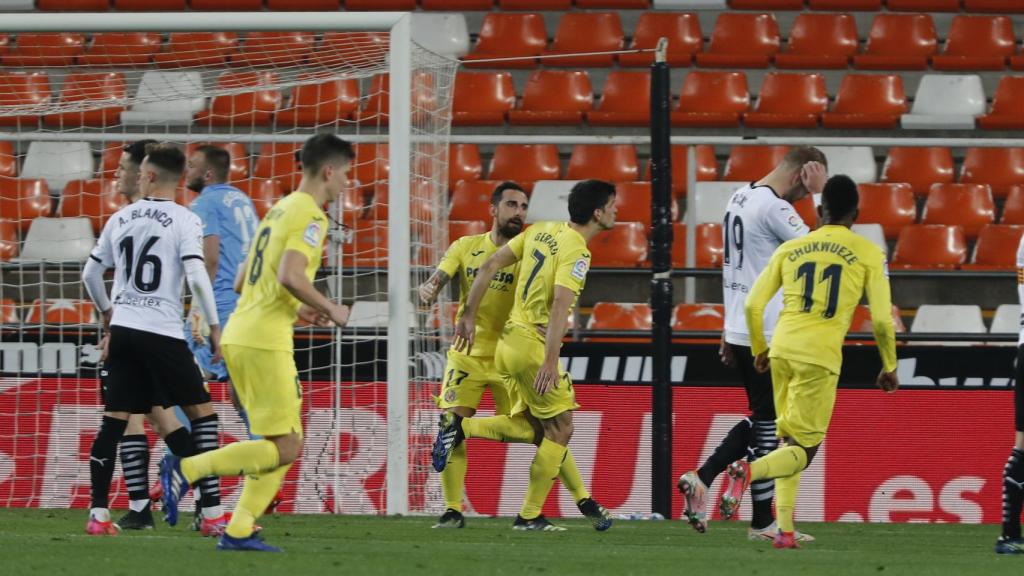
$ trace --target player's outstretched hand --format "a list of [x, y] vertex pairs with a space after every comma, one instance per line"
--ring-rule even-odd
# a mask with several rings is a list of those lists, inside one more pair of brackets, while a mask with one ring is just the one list
[[557, 383], [559, 376], [559, 368], [557, 358], [553, 363], [546, 361], [542, 364], [535, 378], [534, 386], [535, 390], [539, 395], [543, 395]]
[[464, 313], [455, 325], [455, 336], [451, 347], [458, 352], [467, 354], [471, 351], [475, 336], [475, 318], [469, 315]]
[[768, 355], [770, 351], [766, 350], [756, 356], [754, 360], [754, 366], [757, 372], [762, 374], [767, 372], [770, 368], [770, 360]]
[[222, 357], [220, 345], [221, 333], [221, 329], [219, 325], [211, 325], [209, 334], [210, 346], [212, 354], [212, 363], [216, 364], [222, 361]]
[[888, 372], [881, 370], [877, 379], [876, 384], [879, 388], [887, 393], [893, 393], [899, 388], [899, 380], [896, 371]]
[[827, 171], [824, 165], [819, 162], [814, 161], [806, 163], [802, 168], [800, 174], [801, 182], [810, 194], [820, 194], [823, 190], [828, 177]]
[[435, 275], [434, 275], [418, 286], [418, 293], [422, 304], [429, 306], [436, 300], [437, 294], [439, 291], [439, 278]]
[[723, 339], [720, 344], [719, 354], [722, 364], [726, 366], [732, 366], [734, 362], [734, 356], [733, 351], [730, 345]]
[[332, 305], [328, 312], [330, 322], [337, 326], [344, 326], [347, 324], [350, 314], [350, 310], [348, 306], [339, 304], [332, 304]]

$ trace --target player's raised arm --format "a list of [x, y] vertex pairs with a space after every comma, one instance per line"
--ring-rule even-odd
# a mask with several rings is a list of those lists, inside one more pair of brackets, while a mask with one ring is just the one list
[[894, 392], [899, 384], [896, 375], [897, 364], [894, 322], [892, 316], [892, 308], [890, 287], [887, 274], [884, 255], [879, 254], [879, 258], [866, 264], [868, 271], [865, 287], [865, 291], [869, 304], [873, 330], [883, 365], [882, 371], [878, 379], [878, 385], [887, 392]]
[[507, 245], [502, 247], [483, 264], [478, 271], [467, 297], [462, 316], [456, 325], [453, 347], [460, 352], [470, 353], [475, 335], [475, 315], [491, 280], [498, 271], [517, 262], [519, 258], [513, 248], [514, 240]]
[[764, 310], [770, 300], [778, 291], [782, 284], [781, 270], [782, 256], [781, 246], [773, 255], [768, 266], [757, 278], [745, 303], [745, 313], [751, 341], [751, 351], [755, 358], [755, 367], [762, 373], [767, 370], [767, 364], [762, 356], [768, 352], [768, 344], [764, 334]]

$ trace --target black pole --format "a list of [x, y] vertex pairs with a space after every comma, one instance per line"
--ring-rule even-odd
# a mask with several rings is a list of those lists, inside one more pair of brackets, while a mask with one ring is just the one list
[[671, 217], [670, 79], [669, 68], [664, 59], [668, 41], [662, 37], [658, 45], [655, 61], [651, 68], [651, 171], [652, 193], [652, 225], [650, 250], [653, 274], [651, 285], [652, 331], [652, 511], [662, 514], [666, 518], [672, 518], [672, 393], [670, 377], [671, 347], [671, 317], [673, 300], [671, 275], [671, 251], [673, 240]]

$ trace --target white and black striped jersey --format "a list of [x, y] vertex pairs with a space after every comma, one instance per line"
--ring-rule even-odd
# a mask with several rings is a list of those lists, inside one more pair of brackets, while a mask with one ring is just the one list
[[[766, 267], [774, 251], [784, 242], [806, 235], [809, 230], [799, 215], [790, 203], [778, 197], [773, 189], [767, 186], [750, 184], [736, 191], [729, 201], [723, 223], [723, 293], [725, 308], [725, 339], [730, 344], [750, 346], [750, 338], [745, 315], [745, 301], [750, 290], [761, 271]], [[764, 322], [766, 338], [770, 339], [782, 307], [781, 293], [774, 297], [766, 308]]]
[[1018, 247], [1016, 259], [1017, 271], [1017, 285], [1019, 302], [1021, 306], [1021, 311], [1019, 329], [1019, 334], [1018, 345], [1024, 344], [1024, 237], [1022, 237]]
[[114, 281], [111, 296], [113, 307], [112, 324], [182, 339], [183, 305], [182, 301], [185, 276], [185, 260], [196, 259], [201, 263], [203, 258], [203, 231], [201, 219], [187, 208], [169, 200], [146, 198], [119, 210], [108, 220], [90, 257], [105, 268], [114, 268]]

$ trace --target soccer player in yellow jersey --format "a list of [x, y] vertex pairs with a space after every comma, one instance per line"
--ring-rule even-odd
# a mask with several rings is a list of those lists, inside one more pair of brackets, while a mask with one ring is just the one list
[[[542, 507], [568, 453], [567, 447], [573, 432], [572, 412], [578, 408], [570, 376], [560, 367], [559, 356], [562, 340], [567, 330], [569, 314], [584, 286], [592, 258], [586, 244], [596, 235], [615, 226], [615, 187], [607, 182], [588, 180], [575, 184], [567, 202], [571, 222], [538, 222], [499, 250], [481, 266], [470, 290], [456, 328], [455, 351], [472, 353], [476, 336], [476, 319], [482, 301], [495, 272], [521, 261], [514, 294], [514, 304], [495, 351], [495, 365], [514, 401], [512, 415], [527, 412], [541, 423], [543, 436], [530, 469], [530, 479], [524, 503], [513, 525], [514, 529], [543, 531], [564, 530], [548, 522], [541, 514]], [[577, 504], [599, 531], [611, 527], [611, 517], [599, 504], [589, 498]], [[448, 428], [456, 431], [448, 446], [457, 444], [463, 431], [460, 419], [450, 418]]]
[[[730, 484], [720, 503], [723, 518], [734, 516], [744, 491], [754, 481], [775, 478], [778, 531], [773, 544], [775, 548], [796, 548], [793, 514], [801, 471], [808, 466], [825, 436], [832, 414], [842, 359], [842, 347], [856, 306], [865, 294], [869, 302], [874, 333], [883, 365], [875, 384], [888, 393], [898, 388], [894, 326], [891, 314], [891, 300], [885, 255], [875, 244], [849, 230], [858, 215], [859, 197], [855, 183], [845, 175], [830, 177], [824, 188], [819, 215], [824, 226], [804, 237], [785, 242], [774, 253], [768, 265], [755, 282], [746, 302], [746, 314], [757, 371], [771, 370], [777, 419], [777, 433], [787, 444], [753, 462], [739, 461], [729, 467]], [[781, 286], [783, 293], [783, 309], [769, 349], [763, 330], [764, 308]]]
[[270, 504], [290, 467], [302, 451], [301, 390], [293, 355], [293, 325], [298, 317], [320, 326], [346, 324], [349, 308], [332, 302], [315, 289], [312, 282], [321, 262], [322, 248], [327, 232], [327, 217], [320, 207], [337, 199], [343, 188], [354, 153], [350, 144], [331, 134], [319, 134], [306, 141], [302, 149], [303, 174], [298, 189], [274, 204], [258, 228], [244, 268], [240, 270], [241, 298], [221, 341], [222, 351], [237, 394], [250, 419], [251, 431], [263, 439], [237, 442], [197, 456], [171, 462], [161, 469], [165, 508], [176, 507], [183, 486], [205, 476], [247, 475], [244, 486], [231, 520], [217, 547], [222, 550], [280, 551], [254, 536], [254, 522]]

